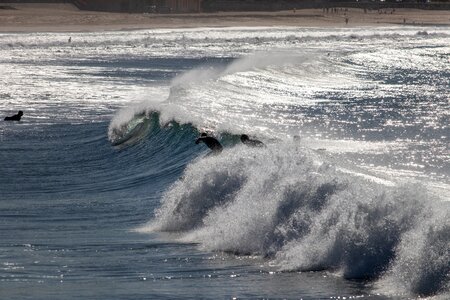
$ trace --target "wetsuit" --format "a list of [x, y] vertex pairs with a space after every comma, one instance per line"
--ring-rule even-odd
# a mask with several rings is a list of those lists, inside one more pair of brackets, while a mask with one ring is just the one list
[[201, 136], [194, 142], [197, 144], [199, 144], [201, 142], [205, 143], [207, 147], [211, 149], [214, 153], [218, 153], [222, 152], [223, 148], [219, 141], [216, 139], [212, 137], [206, 136]]

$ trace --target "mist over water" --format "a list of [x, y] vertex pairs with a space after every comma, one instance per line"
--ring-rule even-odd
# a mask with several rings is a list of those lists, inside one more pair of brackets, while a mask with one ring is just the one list
[[[296, 298], [312, 299], [345, 297], [379, 299], [398, 299], [424, 297], [448, 298], [450, 289], [449, 131], [448, 108], [450, 29], [445, 27], [395, 27], [387, 28], [322, 29], [312, 28], [255, 28], [152, 30], [102, 33], [0, 34], [0, 90], [2, 114], [9, 115], [20, 109], [26, 112], [21, 123], [0, 122], [1, 212], [4, 227], [0, 232], [0, 287], [9, 298], [112, 298]], [[226, 146], [221, 155], [206, 157], [207, 147], [193, 143], [202, 130], [214, 135]], [[238, 141], [242, 132], [265, 142], [265, 148], [248, 148]]]

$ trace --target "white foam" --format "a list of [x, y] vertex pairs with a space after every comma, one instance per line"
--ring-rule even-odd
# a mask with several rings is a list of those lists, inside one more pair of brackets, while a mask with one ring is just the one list
[[[353, 172], [343, 172], [310, 150], [297, 146], [293, 143], [284, 143], [257, 150], [239, 146], [225, 151], [222, 155], [201, 160], [189, 165], [182, 179], [176, 182], [163, 197], [161, 206], [157, 211], [153, 222], [141, 230], [183, 232], [182, 241], [201, 243], [201, 247], [210, 251], [228, 251], [236, 253], [255, 253], [272, 258], [280, 270], [333, 270], [348, 278], [371, 278], [380, 276], [386, 271], [393, 276], [405, 273], [404, 266], [410, 258], [416, 265], [411, 269], [421, 274], [421, 269], [426, 263], [431, 267], [415, 280], [404, 279], [405, 291], [417, 294], [431, 294], [425, 289], [428, 278], [438, 279], [433, 287], [447, 289], [442, 272], [448, 265], [448, 252], [442, 251], [448, 242], [449, 223], [448, 210], [444, 202], [439, 202], [419, 184], [386, 184], [381, 180], [366, 179]], [[425, 245], [432, 250], [423, 253]]]

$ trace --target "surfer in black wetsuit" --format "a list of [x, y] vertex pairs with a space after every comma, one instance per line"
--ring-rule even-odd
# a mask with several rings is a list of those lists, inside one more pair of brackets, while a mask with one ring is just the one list
[[212, 153], [217, 154], [221, 152], [222, 152], [223, 148], [219, 141], [216, 138], [208, 136], [206, 133], [202, 133], [200, 137], [194, 142], [197, 144], [199, 144], [201, 142], [205, 143], [206, 146], [212, 150]]
[[250, 147], [265, 147], [265, 144], [262, 142], [258, 140], [254, 139], [250, 139], [247, 134], [242, 134], [240, 138], [242, 143]]
[[5, 117], [4, 120], [7, 121], [20, 121], [21, 117], [22, 117], [23, 113], [22, 111], [18, 111], [18, 113], [17, 114], [10, 117]]

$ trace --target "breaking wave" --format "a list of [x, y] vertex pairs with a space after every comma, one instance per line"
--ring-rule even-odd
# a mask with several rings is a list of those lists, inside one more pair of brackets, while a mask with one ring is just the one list
[[182, 233], [182, 241], [200, 243], [202, 248], [211, 251], [224, 251], [239, 254], [257, 254], [265, 257], [281, 271], [308, 271], [329, 270], [350, 279], [374, 279], [384, 293], [403, 293], [426, 296], [449, 292], [449, 255], [450, 227], [448, 209], [448, 202], [441, 202], [429, 195], [424, 187], [413, 184], [400, 185], [392, 187], [365, 179], [356, 172], [343, 171], [326, 161], [321, 153], [306, 149], [293, 142], [282, 142], [263, 149], [251, 149], [241, 146], [226, 149], [222, 155], [195, 161], [188, 165], [182, 178], [177, 181], [167, 190], [155, 215], [155, 220], [140, 230], [147, 231], [161, 231]]
[[[166, 190], [151, 222], [138, 230], [145, 232], [172, 232], [183, 242], [197, 243], [206, 251], [221, 251], [242, 255], [259, 255], [267, 259], [267, 263], [283, 272], [298, 271], [325, 271], [337, 274], [349, 279], [369, 280], [378, 292], [406, 296], [430, 296], [447, 297], [450, 293], [450, 224], [449, 203], [428, 192], [426, 187], [414, 181], [405, 183], [377, 180], [351, 167], [339, 165], [333, 158], [331, 152], [311, 150], [285, 133], [276, 140], [267, 141], [274, 136], [266, 133], [278, 125], [278, 118], [273, 118], [273, 123], [265, 127], [250, 119], [257, 101], [236, 110], [241, 111], [248, 109], [249, 114], [222, 117], [234, 108], [235, 102], [222, 109], [218, 100], [212, 105], [204, 100], [205, 93], [214, 93], [216, 87], [222, 93], [235, 89], [231, 74], [266, 66], [259, 57], [238, 59], [227, 67], [190, 71], [173, 80], [169, 97], [165, 102], [145, 102], [123, 110], [114, 117], [109, 127], [109, 140], [117, 145], [148, 137], [165, 148], [175, 162], [179, 153], [190, 151], [192, 160], [185, 162], [184, 174]], [[221, 155], [197, 159], [201, 152], [192, 144], [199, 131], [212, 131], [226, 147]], [[238, 143], [238, 134], [243, 133], [260, 134], [268, 146], [260, 149], [246, 147]], [[294, 57], [283, 57], [277, 64], [294, 61], [303, 65], [313, 56], [305, 55]], [[263, 103], [255, 120], [265, 120], [267, 103]], [[212, 80], [207, 90], [200, 93], [203, 80]]]

